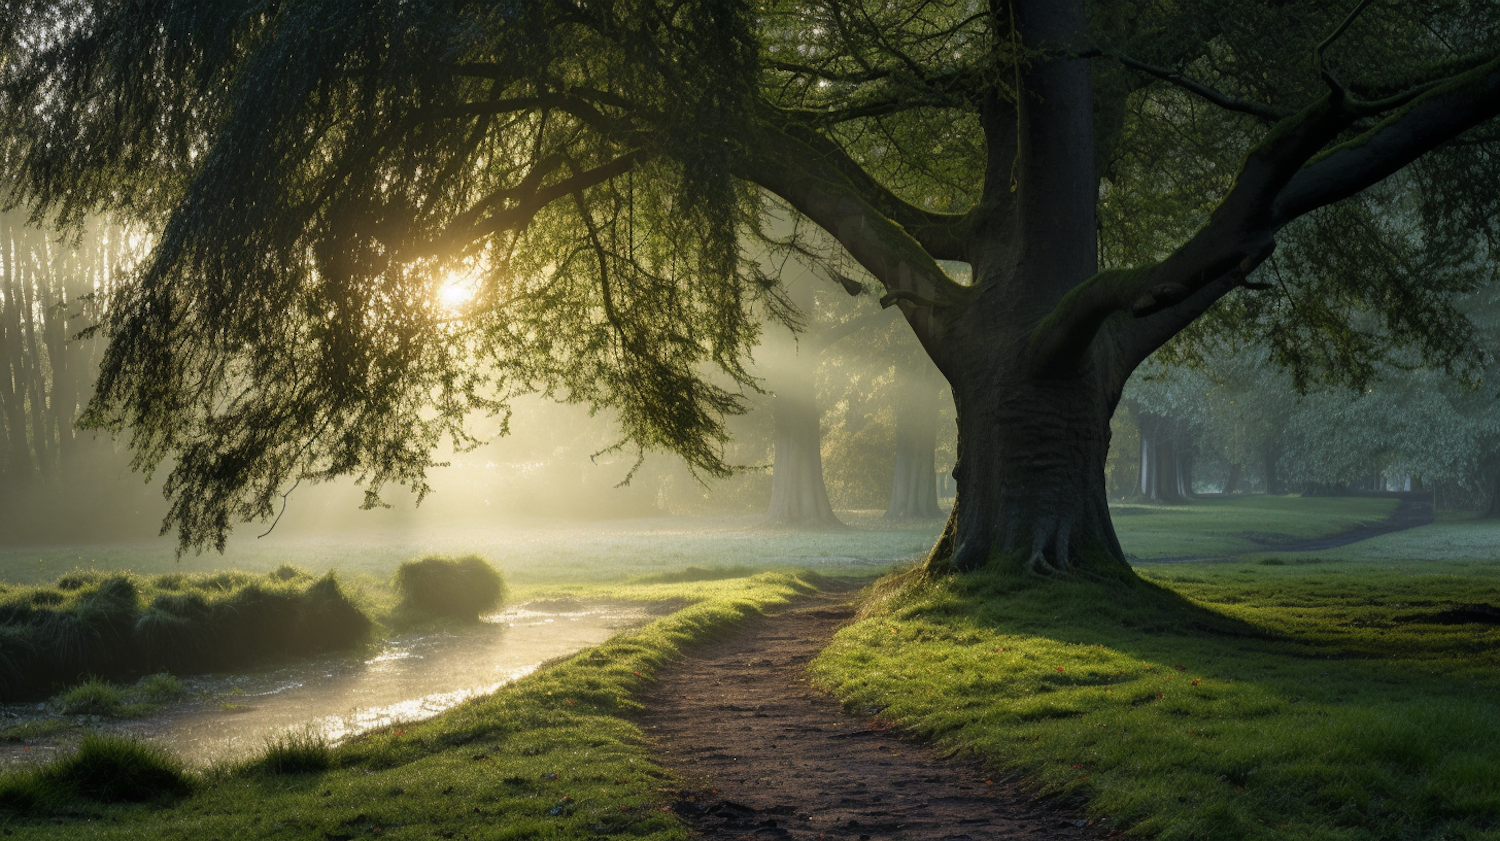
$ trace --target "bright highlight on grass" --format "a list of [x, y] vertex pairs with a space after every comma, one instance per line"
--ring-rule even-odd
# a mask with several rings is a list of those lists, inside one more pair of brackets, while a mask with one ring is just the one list
[[450, 272], [445, 274], [437, 292], [437, 300], [441, 309], [451, 314], [461, 313], [474, 300], [478, 289], [478, 278], [470, 273]]

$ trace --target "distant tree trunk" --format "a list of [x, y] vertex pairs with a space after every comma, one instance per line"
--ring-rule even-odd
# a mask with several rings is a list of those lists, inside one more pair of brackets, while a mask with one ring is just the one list
[[935, 457], [940, 386], [917, 365], [900, 358], [896, 367], [896, 428], [895, 457], [891, 500], [885, 515], [886, 519], [938, 518], [944, 515], [938, 504]]
[[8, 436], [7, 470], [10, 483], [27, 484], [35, 474], [28, 437], [28, 428], [25, 415], [25, 394], [26, 376], [22, 358], [20, 329], [21, 307], [18, 299], [19, 269], [17, 262], [20, 255], [13, 228], [0, 218], [0, 296], [0, 356], [0, 407], [4, 413]]
[[1240, 483], [1242, 479], [1242, 467], [1237, 463], [1232, 463], [1229, 468], [1228, 474], [1221, 492], [1226, 495], [1238, 492]]
[[1190, 466], [1175, 425], [1167, 418], [1143, 414], [1140, 418], [1141, 460], [1141, 497], [1156, 502], [1181, 503], [1190, 493], [1190, 482], [1187, 477]]
[[1485, 464], [1483, 484], [1488, 497], [1482, 516], [1486, 518], [1500, 518], [1500, 462], [1490, 461]]
[[775, 432], [772, 493], [767, 518], [770, 524], [799, 527], [840, 525], [831, 508], [822, 472], [820, 414], [817, 406], [813, 364], [792, 364], [780, 373], [773, 401]]
[[1286, 493], [1285, 485], [1279, 473], [1278, 467], [1280, 452], [1279, 447], [1272, 441], [1266, 444], [1262, 452], [1265, 483], [1265, 492], [1269, 495], [1282, 495]]

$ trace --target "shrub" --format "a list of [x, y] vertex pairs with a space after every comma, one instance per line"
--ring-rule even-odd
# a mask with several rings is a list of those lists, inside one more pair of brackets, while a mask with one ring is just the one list
[[40, 696], [92, 674], [123, 681], [162, 670], [183, 673], [235, 668], [274, 657], [317, 653], [354, 646], [367, 639], [374, 623], [341, 589], [332, 574], [316, 580], [289, 566], [265, 576], [233, 571], [204, 575], [173, 574], [149, 580], [126, 574], [76, 571], [64, 577], [67, 586], [14, 588], [0, 595], [0, 700]]
[[471, 555], [456, 559], [434, 556], [403, 563], [394, 574], [394, 586], [400, 598], [398, 613], [414, 620], [448, 618], [475, 621], [483, 614], [494, 610], [502, 603], [507, 591], [501, 573], [477, 556]]
[[161, 703], [177, 699], [185, 693], [185, 689], [182, 683], [169, 673], [162, 672], [146, 676], [138, 682], [136, 691], [146, 702]]

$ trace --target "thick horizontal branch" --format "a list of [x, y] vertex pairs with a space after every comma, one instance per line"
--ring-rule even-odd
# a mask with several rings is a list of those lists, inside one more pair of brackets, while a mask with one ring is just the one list
[[835, 169], [861, 197], [887, 218], [899, 225], [934, 259], [967, 261], [966, 238], [969, 222], [967, 215], [938, 213], [922, 209], [899, 197], [874, 178], [834, 141], [814, 129], [793, 122], [784, 126], [784, 131], [805, 145], [822, 163]]
[[[888, 217], [853, 183], [843, 169], [810, 144], [805, 132], [790, 132], [762, 123], [762, 135], [746, 146], [763, 152], [738, 162], [735, 174], [781, 198], [840, 242], [847, 252], [886, 288], [887, 293], [903, 293], [920, 297], [935, 307], [963, 307], [971, 298], [972, 290], [953, 281], [936, 263], [933, 255], [902, 225]], [[904, 308], [913, 306], [909, 299]]]
[[1376, 126], [1357, 137], [1328, 151], [1300, 169], [1285, 187], [1274, 207], [1274, 224], [1281, 225], [1312, 210], [1347, 197], [1381, 181], [1423, 155], [1464, 132], [1500, 115], [1500, 55], [1489, 62], [1434, 86]]

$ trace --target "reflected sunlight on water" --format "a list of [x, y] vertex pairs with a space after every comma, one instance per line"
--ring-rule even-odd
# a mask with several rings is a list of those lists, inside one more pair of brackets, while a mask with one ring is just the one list
[[[309, 729], [335, 741], [382, 726], [427, 719], [473, 697], [489, 693], [536, 670], [541, 664], [602, 642], [622, 630], [642, 625], [649, 617], [640, 608], [599, 606], [557, 611], [535, 610], [523, 606], [490, 616], [477, 625], [382, 641], [375, 652], [364, 658], [325, 658], [258, 673], [185, 678], [192, 699], [145, 719], [91, 724], [100, 731], [146, 736], [194, 765], [243, 758], [262, 751], [268, 740], [285, 731]], [[44, 745], [0, 746], [0, 763], [50, 758], [53, 751]], [[36, 717], [34, 704], [9, 709]]]

